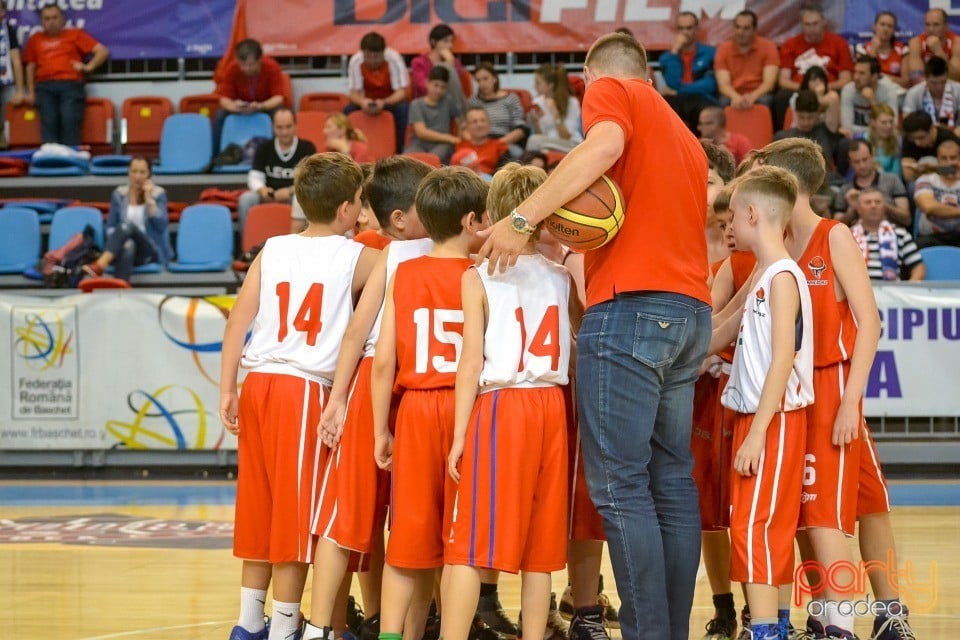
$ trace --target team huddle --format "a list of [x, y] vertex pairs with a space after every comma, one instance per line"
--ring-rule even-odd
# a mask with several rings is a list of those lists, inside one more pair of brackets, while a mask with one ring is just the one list
[[[596, 589], [604, 524], [623, 603], [624, 637], [686, 638], [693, 581], [684, 567], [670, 571], [670, 520], [689, 516], [657, 510], [661, 584], [655, 593], [631, 573], [634, 553], [621, 519], [620, 486], [600, 476], [630, 475], [630, 468], [599, 469], [622, 452], [608, 449], [580, 464], [578, 416], [605, 436], [629, 425], [609, 425], [607, 398], [644, 395], [610, 378], [601, 352], [611, 307], [625, 307], [637, 338], [625, 367], [658, 375], [656, 396], [670, 397], [678, 413], [651, 420], [649, 469], [652, 505], [667, 504], [659, 478], [690, 482], [689, 453], [699, 491], [703, 552], [717, 612], [707, 625], [708, 640], [737, 638], [738, 621], [730, 581], [744, 584], [741, 639], [854, 638], [849, 595], [821, 574], [852, 559], [846, 538], [860, 521], [860, 546], [877, 603], [872, 639], [913, 638], [895, 582], [883, 568], [895, 555], [885, 483], [861, 409], [862, 393], [880, 336], [880, 321], [862, 254], [846, 226], [818, 217], [808, 202], [826, 177], [823, 153], [803, 138], [780, 141], [752, 154], [734, 181], [732, 160], [708, 144], [705, 152], [645, 81], [645, 54], [634, 40], [611, 35], [598, 41], [587, 58], [586, 76], [611, 109], [649, 104], [677, 136], [674, 152], [683, 159], [690, 188], [674, 199], [699, 202], [667, 223], [661, 211], [636, 211], [646, 185], [623, 184], [630, 159], [610, 171], [621, 181], [628, 211], [621, 234], [633, 243], [640, 229], [683, 231], [689, 246], [655, 246], [666, 262], [690, 255], [670, 305], [691, 310], [690, 320], [646, 310], [647, 278], [670, 278], [639, 271], [624, 282], [611, 266], [622, 265], [631, 243], [601, 266], [587, 258], [587, 312], [584, 316], [582, 257], [535, 228], [546, 216], [529, 204], [551, 185], [558, 191], [582, 158], [630, 156], [644, 172], [657, 163], [631, 121], [585, 105], [586, 141], [563, 161], [549, 181], [539, 168], [508, 164], [488, 184], [465, 168], [434, 169], [405, 156], [380, 160], [365, 180], [359, 166], [342, 154], [315, 154], [298, 165], [293, 186], [309, 225], [303, 233], [270, 239], [251, 267], [226, 326], [221, 373], [221, 419], [240, 441], [234, 554], [243, 560], [240, 618], [230, 640], [338, 637], [349, 572], [358, 572], [371, 638], [419, 640], [436, 612], [445, 640], [488, 637], [477, 604], [496, 589], [498, 571], [522, 572], [519, 634], [534, 639], [552, 636], [550, 574], [569, 564], [574, 609], [570, 637], [606, 637]], [[790, 625], [790, 603], [797, 540], [814, 600], [804, 631]], [[696, 395], [692, 386], [710, 326], [684, 331], [707, 303], [692, 307], [688, 290], [712, 299], [712, 334]], [[645, 598], [668, 598], [656, 632], [636, 616]], [[683, 380], [670, 381], [671, 356], [649, 356], [681, 349], [670, 341], [689, 341]], [[382, 229], [348, 239], [366, 202]], [[314, 565], [309, 622], [300, 620], [300, 603], [309, 564]], [[573, 393], [574, 335], [580, 323], [580, 393]], [[692, 436], [675, 448], [663, 438], [689, 432], [689, 409], [672, 397], [694, 404]], [[273, 582], [273, 607], [269, 628], [263, 618], [267, 588]], [[618, 49], [637, 52], [637, 64], [621, 71], [623, 58]], [[705, 284], [706, 254], [713, 264], [709, 297]], [[238, 398], [238, 368], [249, 370]], [[666, 454], [682, 461], [668, 469], [660, 459]], [[383, 536], [388, 512], [390, 534], [383, 554]]]

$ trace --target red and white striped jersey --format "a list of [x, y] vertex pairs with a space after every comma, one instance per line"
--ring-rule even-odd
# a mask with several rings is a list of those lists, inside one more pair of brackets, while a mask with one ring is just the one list
[[570, 277], [567, 269], [537, 254], [519, 256], [516, 265], [503, 273], [488, 274], [485, 265], [478, 269], [486, 294], [489, 312], [484, 341], [484, 362], [479, 381], [481, 392], [503, 387], [567, 385], [571, 346], [571, 334], [569, 313]]
[[739, 413], [749, 414], [757, 412], [763, 386], [772, 362], [772, 320], [769, 300], [772, 280], [777, 274], [785, 271], [791, 273], [796, 280], [800, 296], [800, 312], [796, 320], [793, 368], [780, 404], [780, 411], [790, 411], [802, 408], [813, 402], [813, 344], [814, 338], [812, 304], [805, 276], [793, 260], [783, 259], [774, 263], [763, 272], [746, 301], [739, 331], [730, 378], [723, 392], [721, 400], [724, 406]]
[[268, 239], [260, 255], [261, 275], [259, 309], [241, 360], [241, 367], [257, 371], [302, 376], [330, 385], [343, 336], [353, 311], [352, 284], [355, 268], [364, 246], [341, 236], [306, 237], [298, 235], [286, 235]]

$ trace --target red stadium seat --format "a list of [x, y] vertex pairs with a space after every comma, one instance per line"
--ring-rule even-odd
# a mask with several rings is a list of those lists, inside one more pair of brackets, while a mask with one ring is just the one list
[[300, 100], [299, 111], [323, 111], [328, 113], [341, 112], [350, 103], [349, 99], [345, 94], [333, 92], [316, 92], [304, 94]]
[[293, 109], [293, 96], [292, 81], [289, 75], [285, 73], [281, 73], [283, 85], [282, 93], [283, 99], [283, 105], [289, 109]]
[[438, 168], [442, 166], [440, 158], [435, 154], [427, 152], [412, 152], [405, 152], [403, 155], [419, 160], [435, 168]]
[[179, 113], [198, 113], [212, 119], [215, 117], [220, 108], [219, 96], [211, 93], [209, 94], [200, 94], [184, 96], [179, 103]]
[[282, 203], [266, 203], [256, 205], [250, 208], [244, 225], [242, 237], [242, 252], [248, 252], [254, 247], [263, 243], [268, 239], [275, 236], [289, 234], [291, 227], [291, 205]]
[[159, 145], [164, 121], [170, 115], [174, 113], [174, 106], [171, 100], [163, 96], [138, 96], [125, 99], [122, 108], [121, 142], [126, 153], [132, 155], [144, 155], [150, 158], [156, 158], [159, 153]]
[[570, 86], [571, 92], [577, 99], [578, 101], [582, 103], [586, 90], [585, 83], [582, 77], [572, 74], [568, 74], [568, 82]]
[[39, 147], [41, 143], [41, 134], [39, 113], [36, 107], [23, 104], [17, 105], [7, 102], [5, 109], [4, 130], [7, 141], [10, 148], [26, 148]]
[[376, 115], [371, 115], [361, 110], [350, 112], [348, 117], [352, 125], [363, 133], [367, 141], [368, 150], [374, 161], [394, 155], [396, 147], [394, 120], [391, 112], [383, 111]]
[[325, 137], [323, 131], [328, 116], [328, 112], [318, 111], [301, 111], [296, 115], [297, 127], [297, 138], [312, 141], [318, 150], [323, 148], [325, 144]]
[[788, 107], [785, 113], [784, 118], [783, 129], [787, 129], [791, 128], [793, 123], [794, 117], [794, 110], [790, 107]]
[[92, 155], [111, 154], [115, 152], [113, 133], [116, 120], [115, 108], [113, 102], [109, 98], [87, 96], [86, 105], [81, 133], [81, 143], [90, 146]]
[[504, 90], [510, 93], [513, 93], [517, 95], [523, 108], [525, 114], [529, 112], [533, 105], [532, 96], [530, 92], [524, 89], [505, 88]]
[[759, 149], [767, 145], [773, 139], [773, 127], [772, 118], [769, 108], [761, 104], [755, 104], [749, 109], [738, 109], [728, 105], [724, 110], [727, 123], [727, 129], [731, 132], [738, 133], [748, 138], [755, 149]]

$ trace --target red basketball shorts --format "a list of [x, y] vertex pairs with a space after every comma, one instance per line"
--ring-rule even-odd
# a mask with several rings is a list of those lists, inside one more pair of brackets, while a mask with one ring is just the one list
[[[731, 562], [730, 579], [737, 582], [777, 586], [792, 583], [794, 568], [794, 542], [800, 513], [803, 473], [803, 458], [807, 412], [800, 410], [776, 414], [767, 429], [765, 448], [761, 455], [757, 475], [742, 476], [731, 467]], [[745, 439], [753, 420], [753, 414], [737, 414], [734, 424], [733, 451], [738, 450]]]
[[[825, 528], [841, 530], [848, 535], [854, 534], [857, 511], [857, 501], [863, 439], [859, 438], [844, 446], [832, 445], [832, 433], [849, 371], [849, 362], [814, 369], [814, 384], [815, 402], [806, 408], [808, 426], [802, 506], [800, 528]], [[865, 424], [860, 411], [858, 429], [862, 430]]]
[[447, 471], [447, 460], [453, 437], [455, 406], [454, 388], [444, 388], [433, 390], [408, 390], [404, 392], [399, 405], [393, 449], [393, 466], [390, 515], [391, 524], [386, 553], [386, 562], [394, 567], [410, 569], [440, 568], [444, 562], [444, 539], [449, 535], [456, 489], [456, 485]]
[[541, 388], [510, 388], [483, 393], [477, 398], [466, 437], [452, 530], [446, 552], [446, 563], [494, 569], [515, 573], [520, 570], [544, 573], [561, 570], [566, 564], [567, 537], [559, 524], [567, 521], [567, 449], [563, 392], [559, 387]]
[[277, 563], [286, 562], [312, 563], [315, 539], [310, 530], [311, 519], [318, 500], [317, 470], [321, 468], [325, 449], [320, 446], [316, 429], [329, 389], [316, 382], [294, 376], [251, 372], [245, 379], [239, 401], [238, 474], [235, 520], [234, 553], [239, 558]]
[[891, 510], [886, 480], [881, 467], [875, 443], [869, 428], [864, 424], [861, 432], [862, 446], [860, 457], [860, 466], [857, 505], [857, 517], [881, 513], [887, 513]]
[[720, 467], [720, 462], [716, 456], [716, 425], [717, 399], [719, 388], [719, 381], [708, 374], [700, 375], [695, 385], [694, 396], [693, 422], [691, 436], [691, 448], [694, 462], [693, 477], [697, 486], [702, 530], [711, 531], [722, 529], [719, 525], [721, 517], [720, 492], [722, 477], [727, 470]]

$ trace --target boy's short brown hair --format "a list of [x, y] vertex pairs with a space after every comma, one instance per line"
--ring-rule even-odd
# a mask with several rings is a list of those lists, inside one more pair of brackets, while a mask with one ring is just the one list
[[712, 204], [712, 209], [715, 214], [720, 214], [729, 211], [730, 207], [730, 201], [733, 191], [730, 185], [727, 185], [717, 193]]
[[791, 173], [799, 181], [800, 190], [808, 194], [814, 194], [821, 188], [826, 176], [826, 163], [821, 147], [811, 140], [800, 138], [787, 138], [779, 141], [772, 142], [762, 149], [757, 158], [763, 165], [779, 167]]
[[462, 217], [472, 212], [479, 217], [484, 213], [488, 188], [487, 183], [472, 171], [464, 167], [445, 167], [432, 170], [421, 182], [416, 194], [415, 201], [419, 218], [430, 238], [436, 242], [441, 242], [457, 236], [462, 232]]
[[512, 161], [496, 172], [490, 185], [486, 201], [486, 207], [492, 222], [496, 222], [505, 217], [545, 181], [547, 174], [543, 169], [532, 165], [523, 165]]
[[799, 184], [797, 178], [786, 170], [776, 166], [763, 166], [755, 169], [737, 179], [731, 186], [732, 191], [731, 198], [750, 200], [763, 199], [769, 205], [762, 209], [762, 214], [779, 223], [785, 225], [795, 205], [799, 189]]
[[300, 161], [294, 172], [294, 189], [297, 200], [307, 220], [316, 223], [329, 223], [335, 219], [338, 208], [345, 202], [354, 202], [358, 191], [363, 183], [363, 174], [360, 166], [349, 157], [341, 153], [328, 152], [315, 154]]
[[395, 155], [377, 161], [372, 167], [372, 171], [364, 185], [364, 194], [381, 227], [386, 229], [391, 226], [390, 216], [395, 209], [406, 212], [413, 206], [419, 184], [433, 170], [425, 163], [409, 156]]
[[728, 183], [734, 179], [736, 170], [735, 160], [731, 152], [724, 147], [708, 141], [701, 141], [702, 146], [707, 157], [710, 169], [714, 170], [724, 183]]

